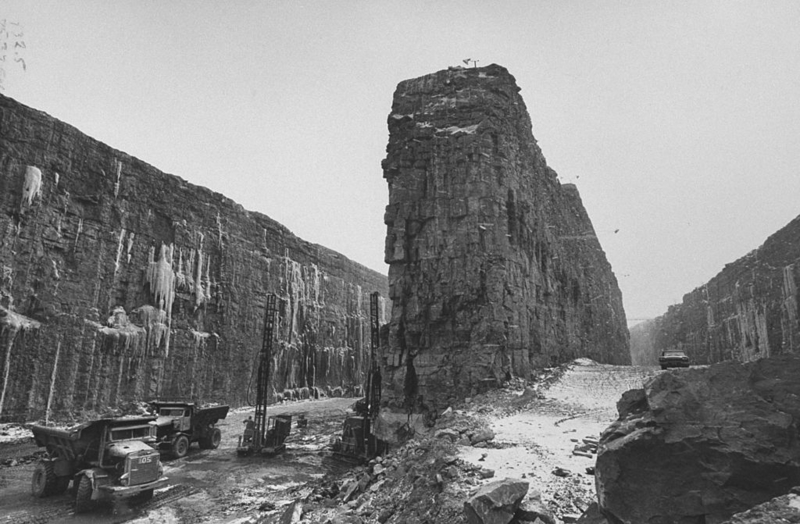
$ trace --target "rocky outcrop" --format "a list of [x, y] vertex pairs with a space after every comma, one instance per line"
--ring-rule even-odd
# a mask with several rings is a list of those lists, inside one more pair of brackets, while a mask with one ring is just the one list
[[389, 346], [384, 353], [384, 398], [394, 405], [443, 407], [456, 398], [469, 396], [514, 377], [529, 377], [534, 370], [585, 356], [602, 363], [630, 364], [627, 327], [619, 287], [574, 185], [560, 185], [555, 172], [548, 167], [531, 131], [531, 121], [512, 74], [498, 65], [479, 68], [454, 68], [399, 83], [388, 120], [390, 136], [383, 167], [389, 190], [385, 260], [388, 264], [392, 307]]
[[369, 348], [369, 294], [375, 290], [387, 296], [387, 278], [321, 246], [305, 242], [269, 217], [248, 211], [220, 194], [192, 185], [80, 133], [77, 129], [0, 95], [0, 418], [21, 420], [53, 414], [98, 410], [130, 400], [157, 396], [177, 396], [242, 404], [252, 401], [254, 364], [262, 343], [265, 295], [275, 292], [279, 297], [279, 320], [272, 381], [273, 389], [320, 387], [348, 388], [362, 384]]
[[793, 493], [781, 496], [759, 505], [747, 511], [734, 515], [730, 520], [726, 520], [724, 524], [787, 524], [800, 522], [800, 495]]
[[[701, 364], [732, 360], [746, 361], [800, 351], [800, 317], [798, 313], [800, 270], [800, 215], [783, 228], [768, 238], [762, 246], [730, 264], [707, 283], [684, 296], [681, 304], [671, 306], [663, 316], [635, 327], [631, 331], [633, 360], [645, 364], [656, 364], [658, 355], [664, 348], [681, 347], [695, 363]], [[633, 344], [635, 330], [641, 330], [641, 340]]]
[[511, 522], [529, 488], [529, 483], [523, 480], [507, 478], [483, 485], [473, 496], [463, 503], [467, 524], [507, 524]]
[[601, 437], [595, 472], [598, 504], [610, 522], [630, 524], [719, 523], [733, 515], [785, 493], [800, 482], [800, 443], [796, 437], [800, 416], [800, 357], [783, 356], [743, 364], [731, 361], [711, 366], [663, 373], [646, 383], [644, 389], [627, 394], [619, 403], [620, 417]]

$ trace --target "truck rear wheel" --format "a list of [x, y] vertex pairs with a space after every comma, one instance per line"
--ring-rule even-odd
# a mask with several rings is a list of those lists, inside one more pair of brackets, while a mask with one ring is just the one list
[[203, 449], [217, 449], [221, 442], [221, 432], [219, 428], [213, 427], [209, 432], [209, 433], [200, 439], [200, 447]]
[[78, 482], [75, 500], [75, 513], [84, 513], [90, 511], [94, 508], [94, 501], [92, 501], [92, 489], [91, 480], [83, 474]]
[[180, 435], [173, 444], [171, 452], [172, 457], [176, 459], [182, 458], [187, 455], [189, 448], [190, 444], [188, 438], [184, 435]]
[[53, 463], [49, 461], [41, 461], [37, 463], [33, 473], [31, 488], [32, 494], [36, 497], [41, 498], [60, 493], [63, 493], [63, 489], [59, 492], [59, 477], [56, 476]]

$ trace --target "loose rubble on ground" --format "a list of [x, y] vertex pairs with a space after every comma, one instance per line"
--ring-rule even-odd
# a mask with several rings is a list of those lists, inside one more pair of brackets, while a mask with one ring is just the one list
[[[662, 372], [654, 368], [607, 366], [583, 360], [546, 371], [536, 382], [511, 381], [504, 387], [460, 402], [439, 415], [433, 426], [368, 462], [355, 464], [330, 452], [345, 413], [333, 410], [322, 415], [313, 413], [314, 401], [285, 403], [273, 409], [303, 412], [302, 421], [287, 442], [286, 458], [235, 459], [235, 431], [251, 412], [244, 408], [232, 411], [225, 439], [212, 466], [200, 458], [167, 462], [167, 475], [181, 481], [155, 498], [160, 503], [125, 518], [133, 523], [330, 524], [412, 523], [525, 524], [610, 524], [606, 517], [616, 512], [621, 523], [656, 516], [666, 522], [683, 522], [692, 508], [701, 508], [680, 486], [699, 486], [700, 477], [689, 482], [672, 483], [688, 465], [674, 458], [683, 445], [701, 441], [717, 451], [692, 458], [692, 467], [715, 468], [729, 467], [729, 478], [742, 478], [735, 486], [719, 483], [717, 477], [703, 480], [717, 493], [718, 504], [705, 500], [705, 522], [734, 524], [800, 522], [800, 500], [792, 487], [800, 468], [791, 457], [796, 444], [780, 437], [794, 426], [787, 413], [800, 412], [796, 387], [781, 379], [795, 374], [798, 362], [777, 360], [745, 365], [730, 363], [706, 368]], [[0, 488], [7, 472], [33, 466], [42, 452], [24, 444], [30, 438], [23, 424], [0, 425]], [[642, 455], [668, 454], [657, 462], [665, 482], [658, 487], [650, 481], [632, 487], [631, 478], [613, 477], [608, 462], [647, 474]], [[746, 450], [740, 465], [724, 457], [706, 429], [723, 420], [716, 434], [728, 448]], [[770, 451], [749, 437], [761, 431], [776, 439]], [[781, 471], [765, 466], [776, 454], [788, 457]], [[728, 411], [723, 404], [735, 394], [744, 410]], [[211, 475], [214, 489], [190, 482]], [[12, 457], [1, 452], [11, 446], [26, 450]], [[738, 493], [737, 498], [726, 502], [720, 489]], [[761, 479], [768, 479], [773, 495], [759, 488]], [[248, 481], [243, 472], [259, 469], [258, 478]], [[669, 495], [655, 504], [653, 489]], [[598, 506], [597, 488], [602, 490], [605, 507]], [[114, 517], [99, 517], [98, 522], [119, 522]], [[26, 522], [51, 522], [37, 515]], [[667, 419], [672, 421], [664, 431], [657, 428]], [[755, 501], [746, 508], [739, 500]], [[304, 464], [312, 473], [299, 473]], [[355, 399], [339, 399], [352, 405]]]

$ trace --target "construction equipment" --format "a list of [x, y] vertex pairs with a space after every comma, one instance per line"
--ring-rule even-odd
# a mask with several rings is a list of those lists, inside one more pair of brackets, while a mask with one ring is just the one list
[[226, 418], [229, 409], [229, 405], [224, 405], [201, 407], [192, 402], [172, 400], [156, 400], [148, 403], [157, 416], [157, 448], [163, 452], [169, 452], [172, 458], [178, 459], [184, 457], [188, 452], [191, 443], [198, 442], [201, 449], [216, 449], [221, 441], [221, 430], [215, 426], [218, 420]]
[[275, 318], [277, 314], [277, 298], [275, 294], [267, 294], [262, 346], [259, 358], [255, 411], [255, 420], [248, 419], [243, 435], [239, 439], [237, 453], [242, 456], [258, 453], [268, 455], [274, 455], [285, 450], [285, 441], [290, 432], [291, 424], [291, 415], [280, 415], [268, 418], [267, 413], [268, 389], [274, 336]]
[[377, 359], [377, 351], [380, 345], [379, 292], [373, 292], [370, 297], [370, 328], [371, 338], [370, 369], [367, 375], [365, 391], [365, 397], [357, 402], [355, 408], [355, 415], [347, 417], [344, 422], [341, 439], [334, 444], [334, 452], [341, 456], [361, 461], [370, 459], [385, 452], [388, 448], [387, 443], [375, 437], [372, 432], [372, 426], [379, 412], [381, 395], [381, 374]]
[[155, 489], [165, 486], [169, 481], [164, 475], [158, 452], [154, 448], [156, 437], [155, 415], [94, 420], [66, 429], [41, 426], [33, 424], [29, 425], [37, 445], [47, 449], [47, 458], [40, 460], [34, 470], [32, 481], [32, 494], [38, 498], [64, 493], [69, 486], [70, 481], [74, 481], [75, 511], [81, 513], [91, 510], [100, 500], [113, 500], [134, 497], [140, 501], [151, 499]]

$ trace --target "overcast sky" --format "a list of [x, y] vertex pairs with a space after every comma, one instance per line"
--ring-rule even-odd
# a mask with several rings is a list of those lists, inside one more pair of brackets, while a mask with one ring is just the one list
[[10, 33], [0, 35], [8, 45], [0, 69], [3, 93], [72, 125], [91, 136], [189, 182], [211, 188], [284, 224], [299, 237], [328, 247], [385, 274], [383, 212], [389, 196], [380, 165], [388, 141], [387, 118], [398, 82], [460, 64], [467, 58], [503, 65], [515, 76], [533, 121], [533, 132], [547, 160], [563, 182], [575, 182], [620, 285], [628, 319], [655, 317], [718, 273], [724, 265], [746, 254], [800, 213], [800, 2], [792, 1], [443, 1], [216, 1], [0, 0], [0, 16]]

